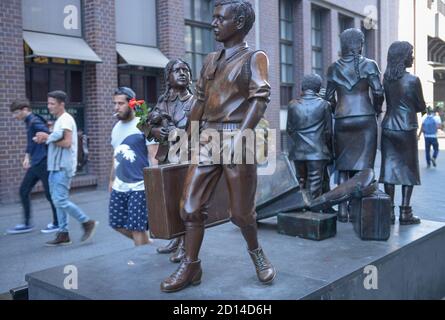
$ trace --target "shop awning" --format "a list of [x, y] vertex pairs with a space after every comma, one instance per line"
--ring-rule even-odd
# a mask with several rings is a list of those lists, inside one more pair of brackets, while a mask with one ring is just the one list
[[117, 43], [116, 46], [117, 52], [128, 65], [137, 66], [149, 67], [156, 68], [165, 68], [165, 67], [169, 60], [167, 58], [158, 48], [148, 47], [136, 45], [131, 45], [127, 44]]
[[33, 51], [33, 56], [40, 56], [47, 57], [68, 59], [95, 62], [103, 62], [82, 38], [49, 34], [36, 32], [24, 31], [23, 34], [24, 40]]

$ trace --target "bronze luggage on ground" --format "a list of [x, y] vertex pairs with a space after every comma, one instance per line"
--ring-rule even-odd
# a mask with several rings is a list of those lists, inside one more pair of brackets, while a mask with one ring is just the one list
[[[149, 211], [149, 220], [150, 232], [154, 238], [165, 239], [171, 239], [183, 235], [185, 231], [183, 222], [180, 216], [180, 203], [185, 179], [189, 165], [185, 164], [167, 164], [144, 169], [144, 179], [147, 203]], [[206, 222], [206, 227], [214, 226], [229, 221], [230, 217], [229, 210], [229, 198], [224, 176], [222, 175], [220, 180], [211, 199]]]
[[360, 198], [355, 198], [350, 201], [350, 212], [353, 218], [354, 224], [354, 229], [359, 237], [363, 240], [375, 240], [384, 241], [388, 240], [390, 236], [391, 212], [392, 205], [390, 196], [379, 190], [370, 195]]

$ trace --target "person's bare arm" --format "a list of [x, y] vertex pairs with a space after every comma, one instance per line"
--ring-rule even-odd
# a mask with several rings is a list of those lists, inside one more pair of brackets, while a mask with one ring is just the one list
[[158, 161], [155, 157], [157, 153], [158, 148], [158, 144], [150, 144], [152, 145], [148, 145], [147, 150], [148, 148], [148, 158], [151, 166], [155, 166], [158, 165]]
[[111, 170], [110, 169], [109, 186], [109, 192], [113, 191], [112, 190], [112, 186], [114, 182], [115, 176], [114, 159], [114, 157], [112, 157]]
[[24, 169], [29, 169], [30, 167], [30, 154], [28, 153], [26, 153], [22, 164]]
[[423, 131], [423, 124], [422, 124], [418, 134], [418, 138], [419, 140]]
[[72, 142], [72, 131], [65, 129], [63, 135], [63, 139], [56, 142], [54, 143], [58, 146], [64, 148], [71, 148]]

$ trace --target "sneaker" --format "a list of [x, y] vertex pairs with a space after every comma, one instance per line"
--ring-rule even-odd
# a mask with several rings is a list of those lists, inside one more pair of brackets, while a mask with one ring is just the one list
[[437, 167], [436, 159], [432, 158], [434, 159], [431, 159], [431, 161], [433, 165], [433, 167]]
[[95, 231], [97, 226], [99, 223], [98, 221], [90, 220], [82, 224], [82, 226], [84, 230], [84, 233], [81, 239], [81, 242], [83, 242], [87, 241], [93, 237]]
[[55, 239], [51, 241], [46, 242], [45, 246], [58, 246], [69, 245], [72, 243], [69, 237], [69, 233], [67, 232], [58, 232]]
[[55, 232], [59, 231], [59, 227], [53, 224], [54, 223], [49, 223], [45, 229], [41, 229], [41, 232], [46, 234]]
[[19, 224], [14, 227], [7, 230], [7, 234], [18, 234], [31, 232], [33, 230], [33, 226], [29, 225], [21, 224]]

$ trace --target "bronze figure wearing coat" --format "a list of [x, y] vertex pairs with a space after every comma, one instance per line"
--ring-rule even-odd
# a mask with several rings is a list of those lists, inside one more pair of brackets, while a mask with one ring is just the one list
[[318, 197], [322, 194], [322, 185], [324, 180], [325, 168], [332, 156], [331, 148], [332, 124], [332, 111], [329, 103], [318, 95], [323, 81], [319, 75], [308, 75], [304, 77], [302, 84], [302, 94], [300, 99], [290, 102], [288, 110], [287, 128], [287, 132], [290, 138], [289, 143], [289, 160], [294, 161], [298, 180], [303, 189], [308, 189], [310, 197], [314, 199]]
[[[426, 110], [421, 83], [419, 78], [407, 72], [406, 68], [413, 67], [413, 46], [407, 42], [395, 42], [390, 47], [388, 53], [388, 65], [384, 77], [384, 86], [387, 104], [387, 110], [382, 123], [382, 140], [381, 144], [382, 158], [380, 182], [385, 184], [385, 192], [389, 194], [394, 204], [395, 185], [402, 185], [402, 204], [400, 208], [400, 224], [418, 224], [421, 220], [413, 215], [410, 200], [414, 185], [420, 185], [417, 134], [418, 125], [417, 114]], [[394, 206], [392, 212], [392, 223], [395, 222]]]
[[[326, 97], [331, 103], [334, 113], [335, 120], [334, 133], [335, 167], [339, 172], [339, 184], [343, 183], [358, 171], [374, 167], [377, 145], [377, 117], [381, 112], [384, 96], [383, 88], [380, 79], [380, 71], [375, 61], [366, 58], [361, 55], [364, 43], [364, 34], [358, 29], [348, 29], [341, 34], [342, 57], [328, 68]], [[347, 202], [339, 205], [338, 219], [342, 222], [348, 222], [348, 215]]]

